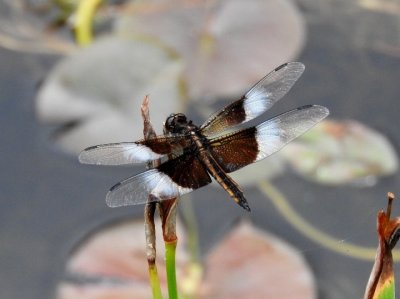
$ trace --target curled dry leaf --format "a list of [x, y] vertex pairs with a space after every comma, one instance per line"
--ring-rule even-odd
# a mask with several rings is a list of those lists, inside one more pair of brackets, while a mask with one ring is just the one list
[[[308, 299], [315, 298], [315, 290], [313, 277], [305, 262], [295, 249], [277, 238], [256, 229], [248, 223], [241, 223], [224, 238], [206, 258], [203, 278], [197, 268], [187, 260], [183, 243], [184, 236], [181, 228], [178, 224], [178, 233], [179, 239], [177, 256], [178, 260], [177, 265], [178, 284], [182, 292], [190, 290], [186, 295], [201, 299], [210, 298], [216, 299], [221, 298], [297, 298]], [[78, 284], [70, 281], [61, 283], [58, 290], [58, 299], [78, 298], [83, 299], [116, 298], [151, 298], [151, 292], [148, 280], [147, 263], [145, 253], [143, 226], [140, 222], [130, 221], [107, 229], [92, 236], [73, 254], [67, 265], [67, 272], [94, 277], [111, 277], [120, 279], [120, 283], [107, 283], [104, 279], [96, 284]], [[165, 293], [165, 268], [163, 262], [163, 245], [158, 243], [158, 251], [157, 266], [162, 286]], [[163, 239], [158, 235], [158, 241]]]
[[324, 121], [317, 125], [311, 130], [284, 148], [281, 153], [287, 160], [297, 173], [308, 179], [325, 184], [336, 185], [350, 183], [358, 185], [370, 185], [374, 183], [378, 177], [392, 174], [398, 170], [398, 158], [394, 149], [386, 137], [374, 130], [356, 121], [345, 121], [341, 122], [332, 120]]
[[120, 34], [143, 37], [158, 41], [176, 51], [185, 60], [185, 76], [188, 86], [189, 98], [194, 99], [214, 98], [237, 95], [265, 75], [267, 71], [282, 63], [289, 61], [298, 54], [303, 45], [305, 37], [305, 26], [301, 15], [291, 1], [283, 0], [275, 1], [253, 0], [244, 1], [240, 0], [214, 0], [208, 1], [188, 0], [178, 0], [168, 2], [156, 1], [134, 2], [126, 15], [116, 21], [116, 32]]
[[182, 69], [181, 62], [162, 49], [151, 45], [145, 42], [112, 37], [108, 37], [97, 41], [90, 46], [61, 61], [52, 71], [39, 91], [36, 101], [37, 114], [40, 121], [59, 125], [74, 124], [54, 136], [55, 141], [66, 150], [76, 154], [89, 145], [113, 142], [130, 141], [143, 138], [142, 128], [143, 124], [140, 114], [140, 105], [144, 95], [148, 94], [150, 98], [150, 108], [153, 123], [155, 128], [161, 128], [163, 122], [171, 111], [182, 111], [178, 100], [181, 96], [179, 86], [179, 81]]
[[392, 251], [399, 239], [400, 223], [400, 217], [391, 218], [391, 213], [392, 203], [394, 199], [394, 194], [390, 192], [388, 194], [388, 203], [386, 212], [382, 211], [378, 212], [377, 219], [378, 247], [373, 268], [365, 291], [364, 299], [395, 299], [395, 290], [394, 269]]

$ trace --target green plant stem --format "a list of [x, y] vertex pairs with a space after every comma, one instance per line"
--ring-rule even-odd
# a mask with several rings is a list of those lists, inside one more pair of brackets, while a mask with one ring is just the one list
[[175, 256], [176, 250], [177, 240], [169, 242], [165, 242], [166, 258], [166, 265], [167, 279], [168, 289], [169, 299], [178, 299], [178, 295], [176, 277], [176, 273]]
[[154, 215], [156, 208], [156, 203], [154, 202], [146, 203], [144, 215], [145, 223], [146, 248], [146, 253], [148, 264], [149, 278], [153, 296], [153, 299], [162, 299], [161, 287], [158, 275], [156, 263], [156, 239], [155, 230]]
[[102, 0], [81, 0], [78, 5], [76, 13], [75, 30], [75, 36], [76, 40], [79, 45], [84, 46], [88, 45], [92, 42], [93, 38], [92, 29], [93, 18], [97, 7], [101, 4]]
[[[260, 191], [268, 198], [269, 198], [276, 208], [293, 227], [304, 235], [318, 244], [340, 254], [364, 260], [372, 260], [375, 258], [376, 250], [375, 248], [370, 248], [364, 247], [348, 242], [343, 243], [339, 240], [330, 236], [311, 224], [309, 222], [296, 212], [287, 199], [273, 184], [266, 180], [258, 183], [258, 186]], [[395, 259], [399, 257], [397, 249], [394, 253]]]
[[151, 264], [153, 265], [149, 265], [149, 273], [151, 288], [152, 289], [153, 299], [162, 299], [162, 295], [161, 291], [160, 282], [158, 277], [157, 268], [155, 264]]

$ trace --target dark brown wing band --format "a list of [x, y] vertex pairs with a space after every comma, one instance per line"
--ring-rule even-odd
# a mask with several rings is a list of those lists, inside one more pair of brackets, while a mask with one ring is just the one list
[[237, 170], [256, 161], [258, 152], [259, 152], [257, 141], [255, 136], [256, 132], [255, 126], [250, 128], [220, 137], [212, 141], [212, 152], [214, 157], [225, 171], [229, 173]]
[[197, 189], [210, 183], [211, 179], [206, 170], [204, 166], [196, 156], [189, 153], [180, 156], [174, 159], [168, 161], [160, 165], [157, 169], [161, 172], [169, 176], [171, 180], [181, 187], [186, 188]]

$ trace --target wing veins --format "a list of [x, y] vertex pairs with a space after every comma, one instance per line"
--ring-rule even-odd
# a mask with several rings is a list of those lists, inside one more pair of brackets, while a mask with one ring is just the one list
[[269, 156], [278, 151], [288, 143], [304, 133], [328, 115], [329, 113], [328, 109], [324, 107], [316, 105], [308, 105], [284, 113], [262, 123], [256, 126], [236, 131], [223, 136], [219, 136], [210, 140], [211, 147], [214, 156], [226, 172], [232, 172], [252, 163], [259, 161]]
[[225, 130], [229, 127], [244, 123], [257, 117], [269, 109], [288, 92], [304, 71], [304, 64], [297, 62], [292, 62], [281, 65], [267, 75], [258, 82], [243, 96], [238, 100], [229, 104], [220, 110], [213, 114], [205, 121], [201, 127], [203, 134], [208, 136], [215, 135]]

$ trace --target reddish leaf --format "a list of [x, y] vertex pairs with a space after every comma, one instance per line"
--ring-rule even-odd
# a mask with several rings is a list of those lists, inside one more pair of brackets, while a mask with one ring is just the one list
[[377, 229], [379, 242], [374, 265], [369, 279], [364, 297], [364, 299], [387, 299], [394, 298], [394, 278], [393, 263], [392, 250], [396, 244], [399, 238], [400, 221], [400, 217], [398, 217], [391, 219], [391, 208], [394, 197], [393, 193], [388, 193], [388, 204], [386, 212], [380, 211], [377, 216]]
[[[234, 228], [208, 256], [205, 263], [204, 278], [200, 277], [202, 272], [196, 265], [188, 263], [182, 242], [183, 232], [178, 228], [179, 237], [177, 259], [178, 284], [181, 292], [188, 292], [200, 299], [237, 298], [283, 298], [310, 299], [315, 298], [315, 290], [313, 277], [303, 258], [290, 246], [277, 238], [256, 229], [248, 223], [241, 223], [238, 227]], [[143, 224], [139, 222], [125, 222], [119, 225], [111, 227], [92, 236], [73, 254], [67, 265], [68, 272], [95, 277], [111, 277], [120, 279], [122, 283], [114, 284], [105, 281], [95, 284], [84, 284], [80, 285], [69, 282], [64, 282], [59, 286], [58, 299], [78, 298], [82, 299], [117, 298], [151, 298], [144, 241]], [[163, 261], [163, 246], [158, 242], [157, 249], [157, 265], [162, 286], [165, 292], [165, 269]], [[157, 240], [162, 240], [160, 235]]]
[[220, 299], [269, 298], [302, 299], [315, 297], [314, 279], [304, 260], [295, 249], [281, 240], [271, 235], [257, 229], [248, 223], [243, 222], [228, 235], [210, 254], [207, 259], [207, 274], [205, 278], [205, 284], [208, 292], [201, 298]]

